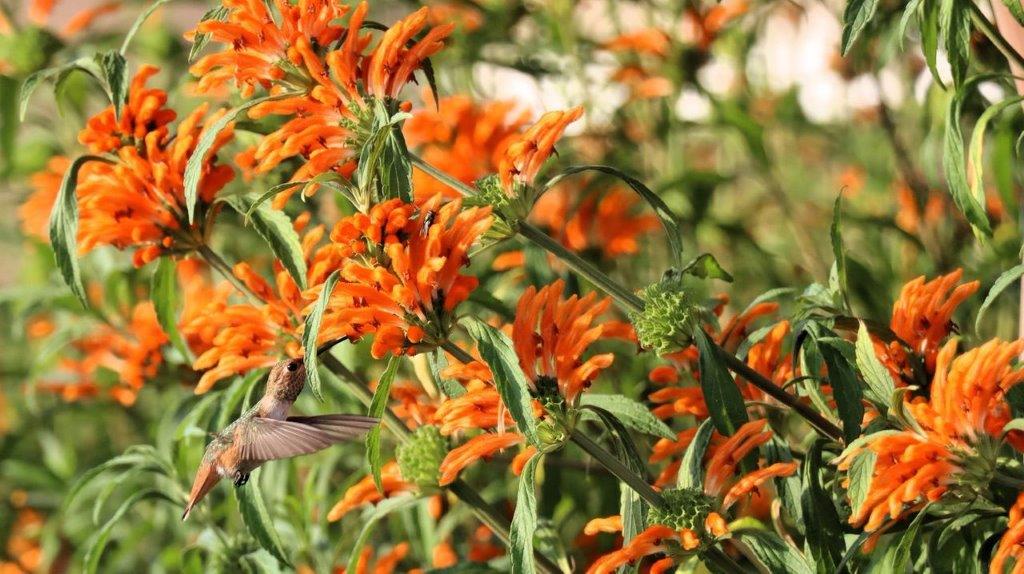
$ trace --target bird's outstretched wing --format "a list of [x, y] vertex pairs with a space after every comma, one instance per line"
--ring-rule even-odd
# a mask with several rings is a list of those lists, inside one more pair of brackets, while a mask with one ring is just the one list
[[239, 442], [240, 446], [239, 461], [255, 463], [313, 453], [328, 447], [333, 444], [358, 437], [376, 424], [376, 419], [351, 415], [324, 415], [309, 417], [290, 417], [287, 421], [256, 417], [241, 431], [247, 435]]

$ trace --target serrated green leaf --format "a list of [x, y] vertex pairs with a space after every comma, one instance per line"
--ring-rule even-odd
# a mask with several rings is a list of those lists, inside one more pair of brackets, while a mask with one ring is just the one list
[[698, 350], [701, 388], [708, 408], [710, 417], [715, 427], [721, 434], [729, 436], [748, 420], [744, 398], [728, 370], [718, 356], [717, 348], [702, 328], [694, 329], [693, 338]]
[[828, 470], [822, 460], [822, 449], [826, 441], [820, 438], [810, 448], [802, 465], [804, 489], [802, 500], [802, 506], [806, 535], [806, 546], [819, 574], [835, 573], [845, 550], [843, 530], [838, 514], [831, 498], [825, 488], [822, 474]]
[[848, 358], [842, 352], [831, 344], [820, 340], [818, 347], [828, 371], [828, 379], [832, 387], [832, 391], [836, 404], [836, 409], [842, 422], [844, 437], [847, 443], [856, 439], [860, 434], [864, 412], [862, 387]]
[[[379, 380], [370, 403], [368, 415], [378, 419], [382, 418], [390, 396], [390, 389], [393, 383], [400, 361], [399, 357], [391, 356], [388, 361], [386, 368]], [[366, 455], [373, 479], [378, 491], [383, 492], [381, 473], [383, 462], [381, 452], [381, 439], [382, 427], [379, 423], [368, 432], [366, 440]]]
[[[265, 205], [261, 206], [253, 211], [251, 221], [253, 227], [266, 242], [299, 287], [304, 290], [306, 286], [307, 267], [300, 239], [287, 215], [280, 211], [274, 210]], [[240, 215], [245, 213], [249, 210], [242, 199], [235, 197], [227, 201]]]
[[537, 504], [535, 488], [537, 466], [543, 458], [542, 454], [536, 453], [527, 462], [520, 476], [518, 490], [516, 506], [510, 528], [510, 548], [511, 570], [512, 574], [533, 574], [536, 570], [533, 553], [534, 535], [537, 528]]
[[694, 488], [703, 489], [704, 482], [703, 459], [714, 430], [710, 420], [705, 420], [700, 425], [692, 440], [684, 452], [678, 473], [677, 488]]
[[879, 409], [883, 415], [887, 410], [890, 397], [895, 388], [895, 384], [889, 372], [878, 358], [875, 352], [871, 336], [865, 323], [860, 321], [859, 326], [857, 340], [855, 345], [857, 366], [867, 385], [867, 396]]
[[876, 13], [878, 5], [878, 0], [849, 0], [846, 5], [843, 20], [844, 24], [841, 41], [841, 55], [846, 56], [862, 31], [874, 17]]
[[970, 39], [971, 33], [970, 10], [968, 3], [957, 0], [940, 0], [938, 12], [939, 25], [952, 75], [954, 85], [960, 86], [966, 77], [970, 58]]
[[572, 175], [588, 171], [595, 171], [616, 177], [625, 183], [644, 200], [648, 203], [658, 217], [665, 231], [673, 257], [673, 266], [683, 264], [682, 234], [679, 219], [659, 195], [650, 190], [643, 182], [626, 174], [617, 168], [601, 165], [582, 165], [569, 167], [546, 183], [543, 188], [546, 191], [563, 179]]
[[113, 106], [116, 118], [120, 118], [121, 111], [127, 101], [129, 83], [127, 63], [122, 53], [111, 50], [96, 55], [96, 62], [101, 73], [108, 96]]
[[606, 410], [613, 414], [626, 426], [642, 433], [675, 441], [676, 436], [665, 423], [653, 415], [649, 409], [640, 403], [622, 395], [587, 393], [581, 396], [580, 404], [595, 406]]
[[287, 554], [263, 500], [261, 490], [259, 486], [258, 475], [254, 473], [248, 483], [242, 487], [235, 489], [237, 496], [241, 517], [249, 532], [259, 544], [263, 548], [284, 564], [290, 565]]
[[168, 257], [163, 257], [158, 260], [150, 285], [150, 298], [153, 303], [158, 322], [174, 346], [190, 363], [194, 362], [194, 357], [180, 334], [177, 323], [177, 311], [178, 303], [177, 290], [176, 267], [173, 260]]
[[448, 398], [456, 398], [463, 395], [467, 392], [464, 387], [456, 381], [446, 378], [442, 374], [447, 366], [447, 360], [443, 350], [439, 347], [434, 349], [427, 354], [427, 359], [431, 374], [435, 383]]
[[926, 515], [930, 505], [918, 512], [905, 531], [897, 536], [899, 537], [893, 550], [886, 555], [886, 559], [881, 566], [885, 572], [909, 572], [912, 564], [911, 553], [912, 546], [916, 543], [921, 525]]
[[849, 482], [848, 493], [851, 503], [851, 513], [857, 513], [867, 496], [868, 491], [870, 487], [877, 455], [873, 452], [869, 450], [865, 450], [856, 455], [851, 462], [848, 473], [849, 477]]
[[1004, 6], [1006, 6], [1009, 11], [1014, 17], [1018, 24], [1024, 26], [1024, 7], [1022, 5], [1020, 0], [1001, 0]]
[[529, 384], [519, 364], [518, 358], [509, 339], [504, 333], [477, 319], [472, 318], [465, 323], [471, 336], [477, 343], [481, 356], [490, 368], [503, 403], [515, 421], [519, 430], [531, 445], [539, 445], [533, 411]]
[[304, 360], [307, 377], [307, 382], [313, 394], [319, 402], [323, 402], [321, 387], [321, 381], [318, 369], [318, 338], [322, 320], [332, 292], [340, 276], [340, 271], [336, 270], [329, 275], [312, 310], [306, 318], [303, 334]]
[[84, 306], [89, 306], [81, 278], [77, 251], [78, 209], [76, 193], [78, 174], [84, 164], [91, 161], [111, 163], [108, 159], [99, 156], [85, 155], [75, 159], [65, 173], [50, 217], [49, 228], [50, 240], [57, 266], [65, 283]]
[[748, 529], [739, 529], [732, 534], [765, 568], [766, 572], [785, 572], [789, 574], [814, 574], [815, 570], [804, 555], [788, 544], [774, 532]]

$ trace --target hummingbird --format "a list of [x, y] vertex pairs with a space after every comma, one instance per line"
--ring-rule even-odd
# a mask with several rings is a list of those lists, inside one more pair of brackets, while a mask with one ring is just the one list
[[358, 415], [332, 414], [313, 416], [286, 416], [305, 385], [306, 371], [302, 359], [288, 359], [277, 362], [271, 370], [263, 397], [259, 402], [219, 433], [213, 435], [198, 469], [182, 519], [186, 520], [194, 506], [223, 478], [231, 479], [237, 488], [246, 484], [252, 471], [266, 461], [287, 458], [317, 452], [337, 443], [358, 437], [380, 421], [376, 418]]

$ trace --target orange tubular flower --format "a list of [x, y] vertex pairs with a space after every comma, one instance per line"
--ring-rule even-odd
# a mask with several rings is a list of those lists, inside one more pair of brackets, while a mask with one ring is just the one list
[[[738, 501], [758, 491], [761, 485], [774, 478], [788, 476], [797, 471], [796, 462], [774, 463], [754, 470], [743, 476], [736, 476], [736, 471], [743, 459], [771, 439], [772, 433], [766, 429], [767, 420], [756, 420], [744, 424], [732, 436], [713, 442], [706, 457], [703, 489], [690, 488], [666, 490], [662, 492], [666, 502], [666, 510], [653, 509], [649, 517], [651, 525], [622, 548], [601, 557], [590, 566], [587, 574], [610, 574], [620, 567], [651, 555], [665, 553], [674, 556], [679, 552], [691, 552], [714, 543], [729, 533], [725, 517]], [[615, 523], [590, 521], [587, 528], [610, 527]], [[659, 569], [668, 568], [667, 564], [659, 560]]]
[[229, 50], [204, 56], [191, 66], [190, 72], [200, 78], [198, 92], [215, 92], [232, 80], [239, 87], [244, 97], [251, 97], [257, 85], [268, 89], [272, 83], [285, 77], [285, 69], [281, 64], [303, 65], [303, 58], [298, 46], [300, 40], [320, 46], [329, 46], [346, 33], [346, 28], [333, 23], [345, 15], [349, 8], [335, 0], [301, 0], [294, 4], [285, 0], [273, 0], [277, 14], [272, 14], [268, 5], [261, 0], [223, 0], [222, 5], [228, 10], [224, 20], [205, 20], [185, 36], [191, 39], [198, 34], [209, 34], [212, 41], [230, 46]]
[[202, 121], [208, 106], [201, 106], [179, 123], [173, 136], [166, 127], [174, 117], [174, 111], [161, 108], [167, 97], [162, 91], [145, 89], [145, 81], [156, 72], [155, 68], [144, 66], [133, 81], [127, 108], [119, 120], [115, 120], [112, 106], [93, 117], [79, 136], [80, 141], [96, 153], [115, 152], [118, 160], [111, 164], [92, 163], [90, 169], [80, 172], [77, 190], [80, 214], [79, 251], [83, 254], [100, 245], [109, 245], [121, 249], [135, 246], [134, 264], [141, 265], [165, 253], [189, 251], [201, 244], [215, 213], [213, 201], [217, 194], [234, 176], [231, 167], [216, 164], [216, 152], [232, 135], [230, 128], [221, 132], [215, 141], [209, 158], [202, 169], [199, 187], [198, 224], [190, 225], [187, 221], [184, 196], [184, 169], [204, 129], [221, 117], [223, 110]]
[[[956, 308], [979, 288], [980, 282], [974, 281], [957, 285], [962, 276], [962, 270], [957, 270], [928, 282], [921, 276], [911, 281], [904, 286], [897, 301], [894, 305], [890, 327], [895, 334], [924, 358], [926, 367], [929, 373], [935, 373], [936, 355], [942, 342], [953, 329], [951, 318]], [[892, 343], [889, 349], [894, 359], [906, 366], [902, 350], [898, 343]]]
[[[751, 346], [747, 354], [746, 363], [757, 372], [781, 386], [785, 385], [795, 375], [792, 363], [792, 355], [783, 353], [783, 344], [790, 331], [790, 325], [788, 321], [781, 321], [774, 326], [762, 340]], [[751, 400], [765, 400], [766, 397], [763, 392], [748, 383], [741, 386], [744, 396]]]
[[394, 98], [411, 77], [413, 72], [420, 67], [425, 60], [439, 51], [444, 47], [444, 39], [454, 30], [455, 25], [450, 23], [437, 26], [433, 28], [411, 46], [408, 46], [426, 25], [430, 8], [424, 7], [390, 27], [369, 59], [366, 80], [366, 86], [369, 93], [377, 98]]
[[417, 207], [396, 199], [374, 206], [368, 214], [358, 214], [341, 220], [331, 233], [331, 241], [357, 255], [340, 266], [341, 278], [330, 297], [319, 337], [323, 341], [346, 337], [356, 341], [366, 334], [375, 334], [372, 355], [378, 359], [388, 354], [416, 354], [418, 344], [442, 340], [454, 317], [454, 309], [466, 299], [478, 283], [477, 278], [460, 272], [468, 262], [468, 249], [491, 226], [490, 208], [473, 208], [462, 210], [458, 200], [442, 205], [440, 195]]
[[499, 163], [498, 173], [502, 187], [509, 195], [515, 195], [515, 184], [531, 185], [544, 163], [554, 151], [554, 146], [568, 126], [583, 115], [583, 107], [576, 107], [569, 110], [548, 112], [508, 146]]
[[483, 434], [475, 436], [464, 444], [450, 451], [443, 461], [440, 467], [441, 475], [438, 485], [445, 486], [454, 481], [462, 470], [474, 462], [482, 458], [490, 456], [501, 450], [520, 444], [526, 439], [518, 433], [508, 432], [504, 433]]
[[102, 370], [116, 374], [117, 382], [107, 390], [110, 396], [125, 406], [133, 405], [146, 380], [155, 376], [163, 361], [161, 347], [168, 342], [168, 338], [159, 325], [152, 302], [144, 302], [135, 306], [126, 326], [101, 325], [87, 335], [72, 342], [72, 346], [81, 354], [81, 358], [62, 358], [56, 378], [39, 383], [41, 388], [61, 395], [67, 401], [98, 395], [103, 386], [98, 382]]
[[[963, 485], [969, 489], [982, 487], [974, 483], [991, 472], [993, 455], [1002, 439], [1002, 429], [1012, 416], [1004, 394], [1024, 379], [1024, 371], [1014, 369], [1015, 358], [1024, 350], [1024, 340], [1010, 343], [993, 339], [981, 346], [956, 357], [956, 340], [948, 342], [937, 355], [936, 368], [929, 399], [917, 398], [905, 405], [918, 424], [920, 429], [879, 432], [865, 437], [863, 443], [847, 449], [836, 461], [841, 470], [848, 470], [856, 457], [869, 452], [876, 455], [871, 479], [866, 496], [850, 517], [850, 523], [870, 532], [883, 528], [887, 520], [898, 521], [913, 507], [927, 501], [934, 501]], [[1005, 437], [1015, 446], [1019, 446], [1019, 432], [1013, 431]]]
[[346, 491], [341, 500], [334, 505], [328, 514], [328, 521], [333, 522], [339, 520], [349, 512], [356, 508], [365, 504], [373, 504], [402, 492], [415, 490], [415, 485], [403, 481], [397, 462], [390, 461], [382, 466], [381, 474], [383, 494], [378, 490], [371, 476], [365, 477]]
[[[467, 96], [452, 96], [441, 99], [436, 110], [429, 100], [424, 109], [416, 111], [403, 127], [408, 148], [415, 150], [427, 162], [467, 185], [472, 185], [479, 179], [498, 170], [501, 158], [507, 148], [527, 122], [527, 112], [514, 113], [515, 102], [491, 102], [477, 105]], [[417, 168], [413, 171], [413, 185], [417, 198], [426, 198], [441, 193], [447, 198], [457, 198], [459, 193]]]
[[611, 365], [615, 355], [608, 353], [595, 355], [586, 360], [581, 358], [590, 345], [609, 334], [617, 332], [617, 327], [611, 323], [594, 325], [594, 320], [610, 306], [610, 298], [598, 299], [594, 292], [580, 298], [574, 295], [564, 300], [561, 296], [565, 283], [560, 280], [539, 290], [531, 286], [525, 291], [518, 304], [512, 331], [512, 339], [522, 370], [540, 394], [554, 389], [570, 404], [574, 404], [577, 398], [605, 368]]

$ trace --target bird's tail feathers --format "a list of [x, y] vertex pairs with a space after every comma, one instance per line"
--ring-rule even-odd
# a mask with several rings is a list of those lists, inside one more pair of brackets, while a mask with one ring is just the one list
[[186, 520], [194, 506], [214, 487], [221, 478], [215, 467], [212, 463], [203, 462], [198, 469], [195, 480], [193, 484], [187, 505], [182, 516], [182, 521]]

